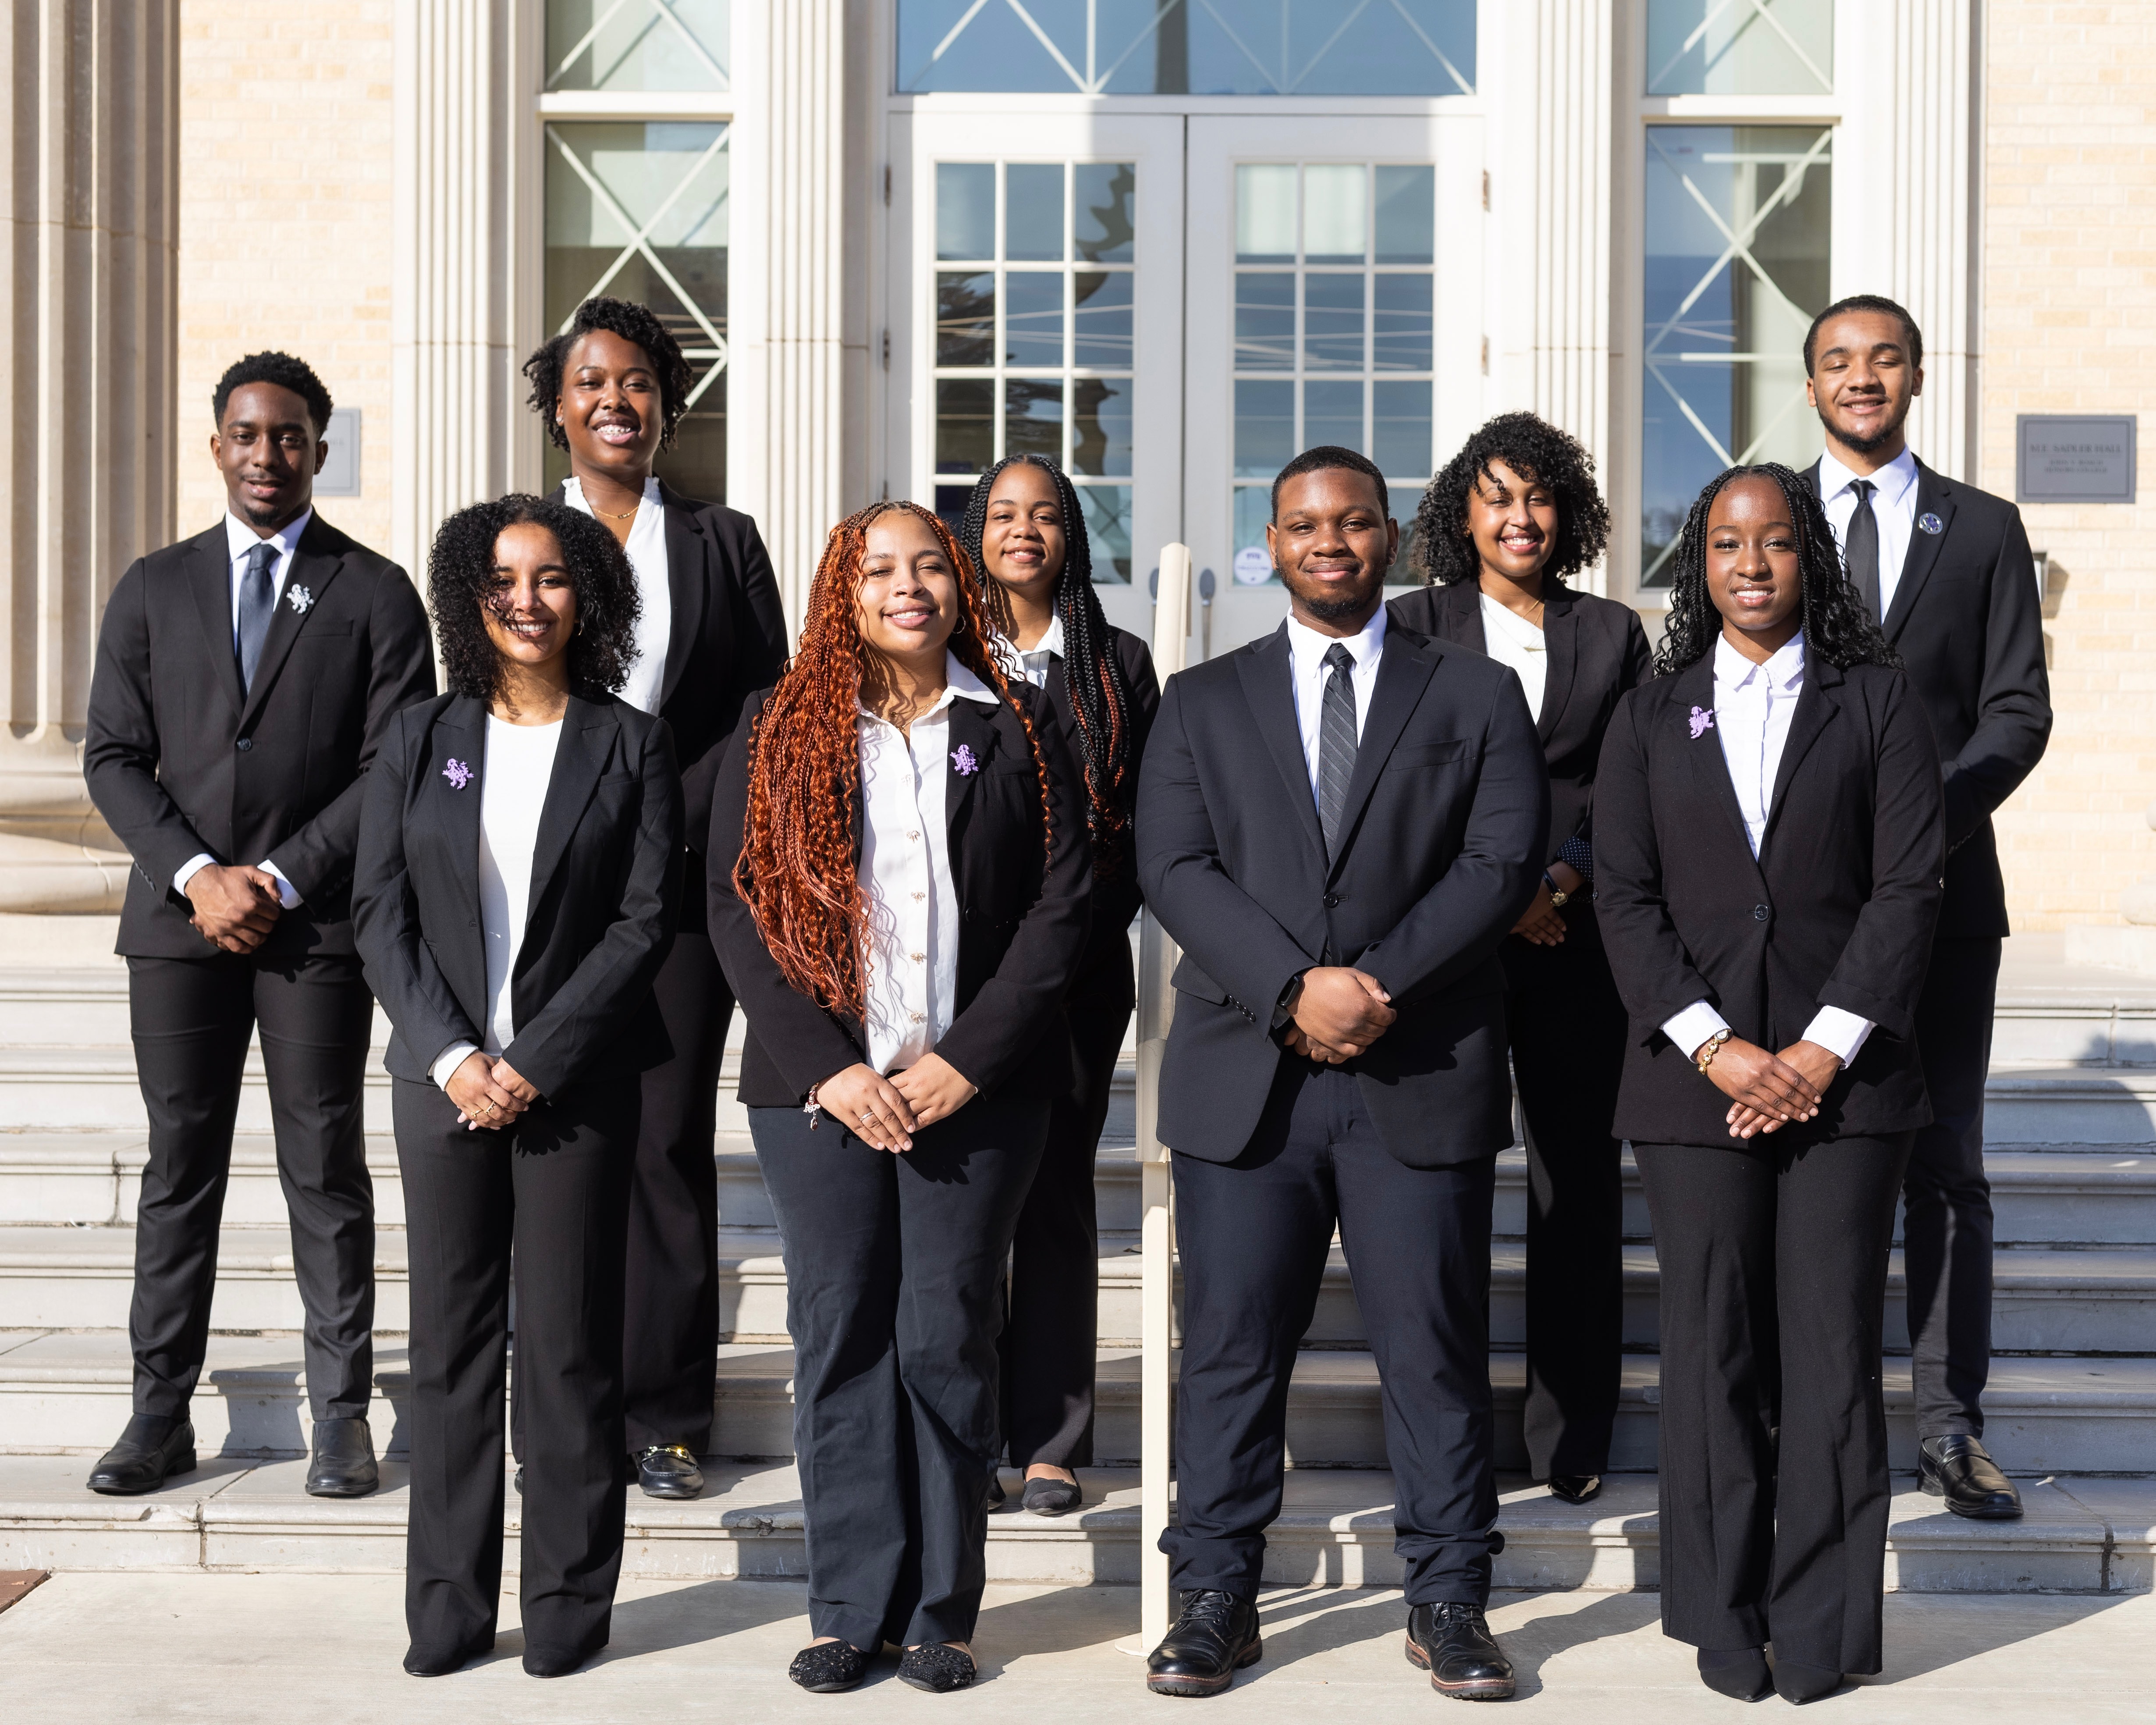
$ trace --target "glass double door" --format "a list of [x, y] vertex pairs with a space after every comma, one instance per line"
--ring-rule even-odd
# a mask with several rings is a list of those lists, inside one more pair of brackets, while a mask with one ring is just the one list
[[1272, 475], [1301, 448], [1338, 443], [1369, 455], [1385, 474], [1411, 560], [1414, 506], [1432, 469], [1482, 415], [1481, 122], [1474, 117], [914, 111], [895, 118], [890, 309], [891, 470], [955, 521], [978, 475], [1005, 454], [1039, 452], [1061, 462], [1082, 497], [1095, 579], [1111, 621], [1149, 636], [1152, 576], [1163, 543], [1187, 542], [1210, 600], [1198, 608], [1194, 654], [1214, 655], [1276, 628], [1288, 603], [1263, 547]]

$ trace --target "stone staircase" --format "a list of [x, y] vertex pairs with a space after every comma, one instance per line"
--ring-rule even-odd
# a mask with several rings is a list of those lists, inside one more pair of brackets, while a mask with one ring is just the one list
[[[145, 1142], [126, 1032], [126, 972], [113, 960], [0, 973], [0, 1567], [395, 1569], [402, 1562], [407, 1281], [401, 1193], [382, 1076], [370, 1081], [368, 1147], [379, 1209], [376, 1435], [389, 1458], [382, 1493], [352, 1503], [317, 1502], [300, 1490], [305, 1413], [290, 1253], [259, 1063], [249, 1068], [227, 1207], [208, 1369], [193, 1409], [204, 1466], [145, 1499], [101, 1499], [81, 1490], [82, 1472], [126, 1418], [133, 1204]], [[2023, 1485], [2030, 1513], [2018, 1524], [1959, 1522], [1897, 1479], [1889, 1584], [1921, 1591], [2131, 1590], [2156, 1584], [2156, 978], [2065, 964], [2057, 936], [2010, 942], [1986, 1116], [1999, 1245], [1988, 1444]], [[793, 1468], [783, 1275], [772, 1214], [732, 1094], [730, 1055], [717, 1146], [725, 1282], [711, 1491], [696, 1504], [661, 1504], [630, 1494], [630, 1573], [659, 1576], [796, 1574], [803, 1566], [800, 1508]], [[1628, 1587], [1655, 1584], [1656, 1264], [1644, 1200], [1627, 1166], [1625, 1383], [1609, 1485], [1594, 1505], [1566, 1507], [1520, 1478], [1525, 1156], [1516, 1149], [1501, 1159], [1491, 1312], [1507, 1548], [1498, 1564], [1502, 1587]], [[1337, 1250], [1291, 1394], [1288, 1507], [1270, 1543], [1270, 1579], [1378, 1584], [1396, 1579], [1378, 1392], [1346, 1266]], [[1010, 1581], [1133, 1580], [1137, 1574], [1138, 1194], [1127, 1062], [1099, 1161], [1102, 1339], [1098, 1455], [1086, 1512], [1054, 1522], [1010, 1512], [991, 1518], [990, 1574]], [[1914, 1469], [1898, 1257], [1890, 1291], [1886, 1388], [1896, 1467]]]

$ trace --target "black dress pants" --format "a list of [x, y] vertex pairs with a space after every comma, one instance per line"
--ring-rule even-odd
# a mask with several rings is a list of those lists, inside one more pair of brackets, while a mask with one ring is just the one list
[[1487, 1603], [1493, 1556], [1502, 1548], [1493, 1471], [1486, 1320], [1494, 1157], [1445, 1168], [1409, 1168], [1380, 1144], [1353, 1073], [1284, 1056], [1256, 1131], [1242, 1155], [1228, 1164], [1174, 1155], [1177, 1232], [1183, 1274], [1183, 1357], [1175, 1413], [1178, 1520], [1161, 1536], [1174, 1588], [1255, 1595], [1261, 1579], [1266, 1531], [1282, 1504], [1286, 1401], [1296, 1350], [1313, 1314], [1337, 1222], [1381, 1385], [1387, 1451], [1395, 1484], [1396, 1550], [1405, 1562], [1408, 1603]]
[[1882, 1313], [1893, 1214], [1911, 1141], [1906, 1134], [1783, 1146], [1767, 1137], [1742, 1147], [1634, 1144], [1653, 1219], [1661, 1283], [1660, 1516], [1661, 1610], [1666, 1635], [1701, 1648], [1728, 1651], [1773, 1644], [1778, 1656], [1859, 1676], [1881, 1671], [1883, 1558], [1891, 1497], [1881, 1370]]
[[1096, 1163], [1122, 1040], [1135, 1004], [1135, 975], [1127, 940], [1120, 940], [1075, 984], [1065, 1007], [1070, 1029], [1073, 1084], [1050, 1106], [1047, 1139], [1040, 1168], [1019, 1216], [1012, 1253], [1009, 1321], [1002, 1337], [1003, 1422], [1011, 1464], [1021, 1469], [1038, 1462], [1070, 1469], [1091, 1465], [1097, 1349], [1098, 1226], [1095, 1183]]
[[1627, 1019], [1594, 925], [1591, 903], [1568, 917], [1568, 938], [1558, 947], [1539, 947], [1516, 937], [1506, 941], [1502, 955], [1508, 984], [1507, 1021], [1528, 1160], [1526, 1439], [1532, 1476], [1599, 1475], [1606, 1471], [1621, 1382], [1623, 1304], [1621, 1143], [1610, 1132], [1627, 1039]]
[[621, 1296], [629, 1181], [640, 1103], [636, 1078], [597, 1080], [535, 1106], [509, 1129], [474, 1132], [456, 1124], [456, 1106], [430, 1083], [397, 1081], [393, 1106], [408, 1208], [412, 1303], [409, 1516], [407, 1567], [407, 1625], [413, 1648], [437, 1652], [490, 1644], [496, 1620], [504, 1543], [504, 1393], [511, 1287], [514, 1279], [525, 1489], [521, 1502], [521, 1610], [526, 1647], [586, 1655], [606, 1645], [623, 1548], [625, 1486], [620, 1388]]
[[305, 1311], [303, 1350], [310, 1407], [316, 1420], [365, 1417], [372, 1389], [374, 1202], [365, 1158], [362, 1092], [373, 1003], [357, 957], [328, 956], [275, 961], [207, 951], [202, 958], [129, 957], [131, 1029], [150, 1133], [138, 1206], [135, 1278], [130, 1321], [136, 1413], [183, 1417], [203, 1363], [216, 1276], [218, 1236], [246, 1051], [259, 1024], [297, 1283]]
[[1984, 1104], [2002, 943], [1998, 938], [1945, 937], [1936, 941], [1914, 1023], [1934, 1121], [1917, 1132], [1903, 1186], [1905, 1260], [1917, 1422], [1919, 1437], [1983, 1434], [1982, 1394], [1987, 1383], [1991, 1352], [1994, 1219], [1984, 1157]]
[[870, 1148], [825, 1113], [816, 1126], [797, 1107], [752, 1107], [751, 1131], [778, 1223], [788, 1289], [788, 1326], [794, 1348], [795, 1446], [805, 1512], [812, 1634], [838, 1637], [869, 1653], [883, 1645], [971, 1640], [985, 1583], [986, 1477], [998, 1450], [997, 1335], [1003, 1319], [1003, 1278], [1017, 1217], [1041, 1157], [1048, 1105], [983, 1096], [914, 1136], [914, 1150], [901, 1155]]

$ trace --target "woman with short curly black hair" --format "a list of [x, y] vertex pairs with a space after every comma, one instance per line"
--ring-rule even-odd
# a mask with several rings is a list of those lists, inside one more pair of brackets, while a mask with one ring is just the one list
[[1599, 942], [1593, 893], [1593, 784], [1604, 731], [1619, 696], [1647, 676], [1650, 656], [1642, 625], [1630, 608], [1570, 588], [1567, 580], [1599, 562], [1609, 529], [1590, 457], [1573, 437], [1529, 413], [1510, 413], [1481, 426], [1430, 483], [1417, 511], [1417, 545], [1433, 584], [1392, 603], [1396, 624], [1497, 658], [1520, 677], [1544, 748], [1550, 786], [1549, 854], [1537, 896], [1502, 947], [1512, 1059], [1524, 1122], [1527, 1165], [1525, 1429], [1530, 1469], [1558, 1498], [1581, 1503], [1596, 1496], [1609, 1455], [1620, 1385], [1622, 1297], [1620, 1146], [1609, 1130], [1623, 1057], [1624, 1016]]
[[493, 1646], [503, 1537], [503, 1408], [512, 1276], [523, 1440], [522, 1605], [526, 1671], [546, 1677], [572, 1671], [607, 1641], [623, 1538], [621, 1308], [631, 1159], [640, 1116], [640, 1074], [669, 1053], [650, 990], [671, 928], [680, 847], [680, 791], [667, 725], [619, 700], [638, 614], [634, 580], [618, 545], [593, 519], [551, 499], [513, 496], [462, 510], [442, 526], [430, 557], [429, 593], [451, 692], [407, 709], [393, 722], [368, 774], [352, 897], [365, 975], [393, 1026], [386, 1055], [410, 1240], [411, 1490], [406, 1570], [409, 1672], [444, 1674]]

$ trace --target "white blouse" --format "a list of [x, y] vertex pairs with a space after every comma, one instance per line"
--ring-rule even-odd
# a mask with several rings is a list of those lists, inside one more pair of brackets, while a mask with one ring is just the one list
[[1539, 721], [1545, 691], [1547, 664], [1545, 629], [1520, 616], [1486, 593], [1480, 596], [1480, 608], [1487, 655], [1515, 671], [1521, 681], [1531, 715]]
[[[648, 478], [624, 549], [636, 579], [640, 607], [634, 632], [635, 658], [621, 692], [622, 700], [654, 716], [660, 712], [671, 624], [670, 573], [665, 527], [665, 512], [657, 480]], [[588, 515], [593, 513], [578, 480], [572, 476], [564, 483], [563, 501]]]

